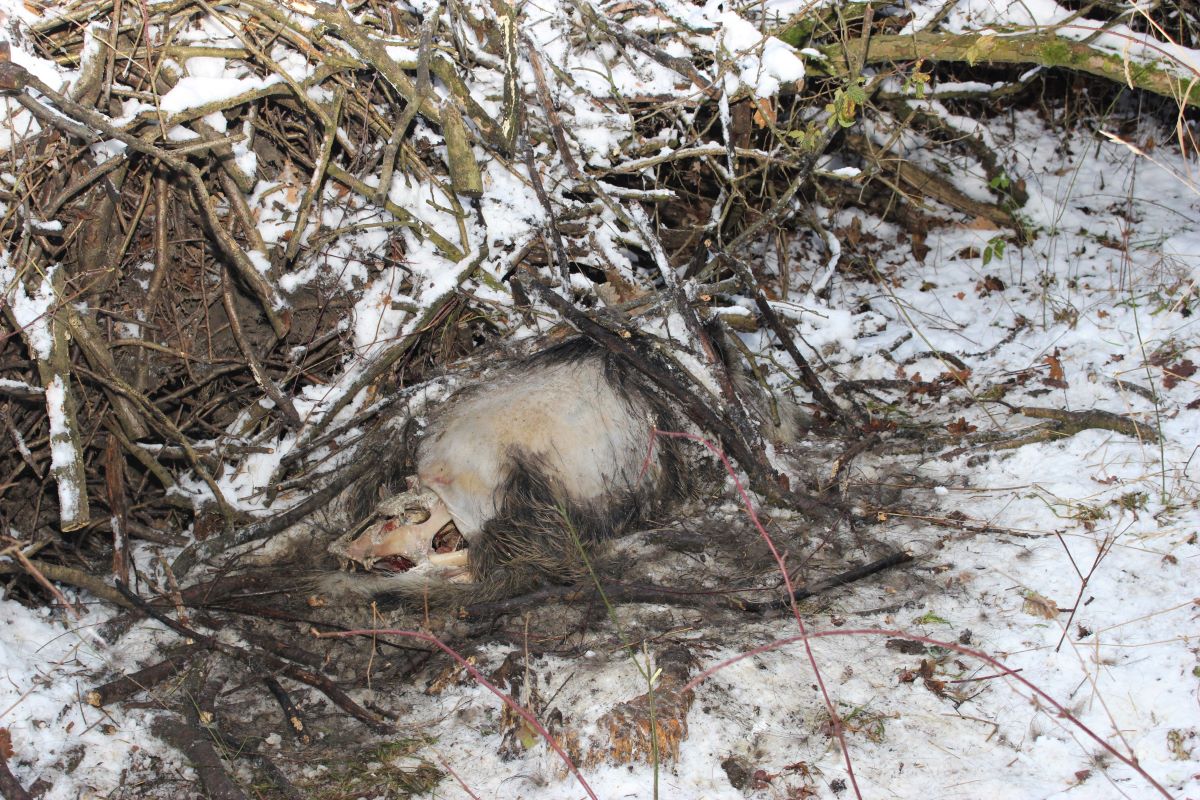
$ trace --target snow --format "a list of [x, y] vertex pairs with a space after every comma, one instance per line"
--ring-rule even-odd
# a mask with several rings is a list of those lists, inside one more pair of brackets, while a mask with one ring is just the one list
[[27, 293], [22, 278], [10, 264], [8, 252], [2, 252], [0, 256], [0, 283], [4, 288], [4, 300], [36, 358], [45, 361], [49, 360], [53, 349], [53, 336], [50, 325], [50, 314], [56, 300], [50, 274], [43, 276], [31, 298]]
[[773, 37], [764, 37], [751, 24], [734, 12], [727, 11], [717, 17], [721, 30], [720, 38], [722, 49], [734, 58], [739, 70], [736, 81], [727, 82], [726, 91], [735, 95], [741, 86], [752, 87], [756, 97], [764, 98], [776, 95], [782, 83], [793, 83], [802, 80], [805, 73], [803, 61], [791, 46]]
[[245, 78], [202, 76], [186, 76], [179, 79], [178, 83], [159, 99], [160, 108], [167, 113], [175, 113], [231, 99], [255, 90], [267, 87], [282, 80], [277, 75], [266, 78]]
[[[61, 376], [56, 374], [50, 379], [45, 388], [45, 395], [51, 442], [51, 466], [56, 476], [72, 475], [77, 452], [73, 439], [73, 430], [67, 418], [66, 389]], [[71, 482], [60, 477], [57, 482], [58, 495], [62, 519], [77, 519], [81, 509], [81, 499], [78, 486]]]
[[1171, 43], [1159, 41], [1123, 25], [1115, 25], [1103, 30], [1096, 24], [1068, 24], [1059, 29], [1059, 35], [1081, 41], [1087, 40], [1095, 48], [1109, 51], [1126, 59], [1131, 59], [1146, 63], [1154, 63], [1163, 65], [1185, 80], [1191, 81], [1200, 78], [1200, 52]]
[[33, 386], [23, 382], [9, 379], [0, 379], [0, 388], [8, 389], [14, 391], [22, 393], [28, 393], [35, 394], [42, 393], [44, 390], [40, 387]]
[[[892, 628], [953, 643], [968, 635], [969, 647], [995, 657], [1068, 707], [1072, 714], [1180, 797], [1197, 794], [1195, 662], [1189, 630], [1194, 627], [1198, 547], [1194, 447], [1200, 439], [1200, 412], [1183, 408], [1195, 395], [1195, 383], [1156, 387], [1164, 414], [1156, 423], [1152, 402], [1111, 388], [1113, 379], [1145, 383], [1144, 355], [1167, 342], [1200, 342], [1196, 324], [1166, 303], [1150, 307], [1130, 301], [1196, 273], [1200, 198], [1177, 177], [1187, 166], [1163, 151], [1159, 168], [1116, 142], [1090, 143], [1064, 154], [1059, 137], [1019, 114], [1014, 125], [981, 122], [1001, 146], [1020, 141], [1018, 166], [1032, 198], [1025, 211], [1045, 232], [1026, 248], [1011, 247], [992, 264], [954, 254], [991, 234], [950, 226], [930, 233], [931, 254], [923, 265], [899, 248], [878, 270], [891, 275], [891, 289], [874, 299], [870, 315], [849, 314], [862, 287], [835, 277], [833, 300], [775, 303], [780, 311], [802, 318], [807, 344], [824, 348], [846, 378], [890, 375], [895, 366], [868, 356], [864, 333], [889, 342], [914, 329], [919, 334], [893, 352], [895, 362], [929, 349], [993, 354], [969, 359], [979, 386], [1040, 364], [1049, 353], [1060, 359], [1068, 388], [1028, 403], [1131, 413], [1162, 432], [1163, 448], [1109, 431], [1086, 431], [1060, 441], [1031, 444], [972, 465], [969, 455], [914, 464], [934, 517], [958, 511], [991, 527], [988, 535], [901, 521], [895, 534], [939, 578], [917, 605], [889, 610], [880, 587], [854, 587], [837, 602], [850, 627]], [[1152, 795], [1144, 779], [1100, 750], [1074, 723], [1047, 711], [1026, 687], [959, 653], [943, 665], [972, 697], [960, 711], [917, 681], [897, 682], [918, 660], [883, 647], [884, 636], [865, 633], [812, 640], [816, 660], [843, 714], [855, 713], [847, 738], [860, 787], [866, 797], [1021, 798], [1077, 795], [1097, 798]], [[9, 681], [0, 687], [0, 722], [14, 733], [14, 771], [27, 784], [44, 774], [58, 777], [50, 797], [68, 797], [82, 787], [108, 791], [124, 769], [167, 751], [148, 734], [146, 718], [117, 710], [109, 734], [73, 698], [104, 663], [105, 648], [84, 635], [94, 620], [64, 624], [4, 600], [0, 612], [12, 633], [1, 639]], [[830, 782], [845, 775], [840, 754], [826, 743], [827, 716], [798, 643], [761, 653], [718, 672], [698, 687], [679, 761], [662, 766], [659, 790], [678, 797], [739, 798], [719, 764], [735, 755], [773, 775], [767, 793], [803, 786], [831, 798]], [[498, 701], [469, 682], [431, 698], [401, 686], [378, 690], [412, 695], [410, 724], [437, 734], [438, 752], [479, 797], [572, 797], [583, 792], [542, 746], [515, 763], [495, 756]], [[642, 691], [632, 664], [535, 658], [534, 670], [575, 675], [554, 699], [579, 724]], [[393, 266], [366, 285], [355, 335], [364, 350], [400, 335], [408, 323], [388, 310], [401, 272]], [[598, 797], [647, 796], [650, 767], [596, 766], [583, 774]], [[453, 287], [459, 266], [413, 250], [422, 283], [413, 300], [424, 303]], [[794, 625], [754, 623], [727, 649], [705, 653], [705, 667], [796, 632]], [[1091, 231], [1123, 230], [1131, 241], [1163, 243], [1123, 253], [1105, 245]], [[263, 470], [248, 461], [245, 481], [228, 484], [230, 498], [241, 498], [278, 456], [263, 456]], [[1031, 592], [1075, 612], [1044, 619], [1025, 610]], [[489, 207], [499, 226], [523, 220], [516, 205], [497, 198]], [[68, 780], [53, 767], [76, 745], [86, 754]], [[980, 426], [1017, 424], [997, 407], [970, 420]], [[1011, 288], [983, 295], [977, 285], [985, 274], [997, 274]], [[1033, 323], [1021, 336], [996, 349], [1019, 314]], [[805, 619], [814, 632], [841, 633], [829, 615]], [[928, 356], [907, 368], [931, 376], [942, 367]], [[803, 761], [818, 780], [785, 768]], [[873, 223], [878, 236], [895, 235], [888, 225]], [[1071, 307], [1072, 317], [1047, 313]]]
[[[136, 659], [154, 653], [154, 637], [135, 633], [116, 647], [103, 644], [94, 629], [109, 613], [94, 609], [82, 619], [68, 623], [51, 617], [47, 610], [31, 610], [9, 599], [0, 599], [0, 728], [9, 731], [16, 753], [8, 762], [27, 788], [40, 778], [50, 785], [43, 800], [74, 800], [81, 796], [103, 796], [123, 785], [123, 770], [145, 764], [154, 758], [179, 759], [149, 734], [150, 716], [139, 713], [126, 714], [119, 709], [95, 710], [80, 701], [80, 689], [99, 671], [129, 669]], [[64, 777], [69, 763], [74, 765], [69, 778]]]
[[1194, 284], [1200, 284], [1200, 230], [1178, 232], [1165, 240], [1162, 245], [1162, 252], [1164, 257], [1173, 261], [1178, 264], [1180, 268], [1190, 273], [1189, 280]]

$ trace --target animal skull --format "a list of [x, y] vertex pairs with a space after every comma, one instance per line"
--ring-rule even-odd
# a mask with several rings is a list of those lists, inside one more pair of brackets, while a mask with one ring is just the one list
[[455, 522], [444, 502], [433, 490], [422, 487], [417, 479], [409, 478], [409, 490], [385, 499], [379, 503], [366, 527], [357, 527], [330, 545], [329, 551], [340, 558], [360, 564], [368, 571], [405, 572], [413, 570], [438, 572], [442, 578], [458, 582], [470, 581], [468, 569], [468, 551], [462, 548], [442, 553], [434, 542], [440, 531]]

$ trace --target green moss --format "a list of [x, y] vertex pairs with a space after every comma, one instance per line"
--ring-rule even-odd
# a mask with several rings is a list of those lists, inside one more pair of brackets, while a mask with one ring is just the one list
[[837, 15], [827, 12], [823, 16], [810, 10], [793, 16], [779, 29], [770, 34], [796, 48], [807, 46], [813, 37], [837, 29], [840, 24], [852, 24], [862, 19], [865, 15], [866, 3], [858, 3], [844, 5], [840, 10], [840, 23]]
[[1059, 40], [1044, 43], [1039, 50], [1039, 61], [1046, 66], [1072, 66], [1078, 58], [1069, 43]]
[[1176, 96], [1184, 103], [1194, 106], [1200, 106], [1200, 81], [1196, 81], [1180, 78], [1175, 78], [1178, 89]]
[[805, 46], [812, 36], [816, 28], [818, 20], [812, 17], [795, 17], [784, 27], [772, 35], [793, 47], [800, 48]]

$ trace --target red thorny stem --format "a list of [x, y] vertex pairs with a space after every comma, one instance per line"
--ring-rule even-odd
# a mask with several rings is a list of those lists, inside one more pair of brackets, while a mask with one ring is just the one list
[[702, 436], [690, 433], [653, 429], [651, 433], [650, 448], [643, 466], [643, 474], [649, 465], [657, 437], [682, 438], [700, 443], [718, 458], [732, 481], [749, 518], [765, 542], [776, 562], [784, 582], [792, 612], [801, 634], [790, 641], [803, 641], [808, 659], [831, 721], [831, 728], [840, 745], [850, 783], [858, 800], [862, 800], [862, 794], [858, 785], [848, 744], [845, 737], [844, 726], [830, 695], [808, 640], [809, 636], [799, 609], [790, 575], [786, 567], [784, 556], [778, 551], [771, 537], [759, 520], [749, 495], [723, 451]]

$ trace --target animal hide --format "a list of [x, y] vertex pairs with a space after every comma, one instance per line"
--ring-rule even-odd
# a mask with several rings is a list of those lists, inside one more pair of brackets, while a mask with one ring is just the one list
[[619, 358], [585, 340], [573, 340], [511, 367], [499, 376], [455, 394], [435, 415], [417, 451], [415, 475], [407, 491], [381, 501], [372, 517], [329, 547], [332, 553], [361, 570], [332, 580], [326, 586], [371, 594], [390, 593], [430, 599], [484, 601], [525, 591], [541, 582], [579, 580], [586, 572], [586, 556], [599, 541], [617, 534], [687, 496], [695, 487], [698, 456], [693, 448], [674, 439], [654, 436], [655, 430], [681, 430], [687, 427], [640, 374]]

